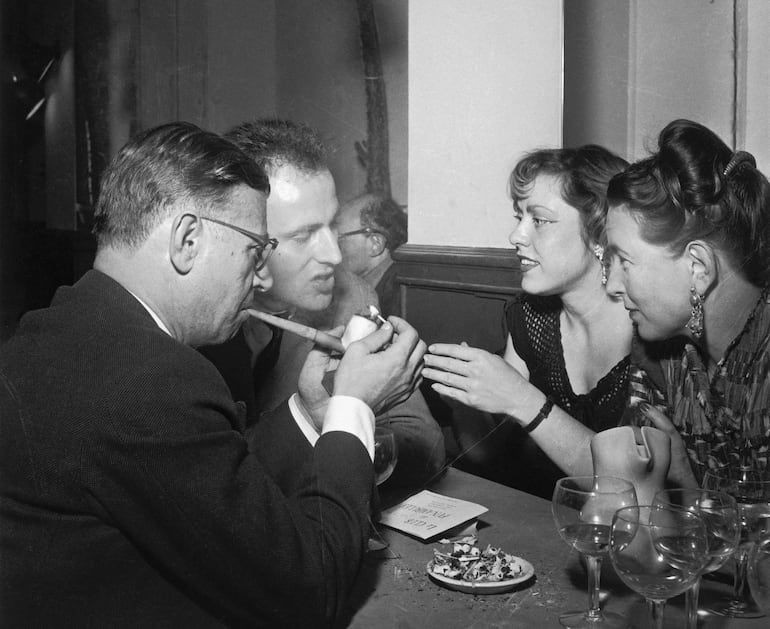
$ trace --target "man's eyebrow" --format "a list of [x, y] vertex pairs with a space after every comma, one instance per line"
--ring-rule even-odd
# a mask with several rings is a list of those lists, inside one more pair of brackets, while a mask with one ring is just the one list
[[289, 237], [297, 235], [303, 233], [312, 233], [321, 229], [325, 226], [325, 223], [319, 222], [301, 225], [287, 233]]

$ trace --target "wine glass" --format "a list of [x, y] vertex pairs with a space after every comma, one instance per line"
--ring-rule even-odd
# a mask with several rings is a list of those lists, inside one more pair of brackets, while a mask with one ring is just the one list
[[613, 518], [610, 534], [609, 554], [617, 574], [628, 587], [645, 597], [649, 611], [650, 627], [662, 629], [665, 604], [667, 600], [684, 592], [696, 582], [708, 560], [708, 545], [706, 528], [700, 516], [690, 511], [658, 505], [644, 505], [619, 509]]
[[[739, 523], [737, 503], [734, 498], [725, 493], [712, 490], [692, 488], [677, 488], [658, 491], [653, 500], [653, 506], [660, 505], [670, 507], [676, 507], [691, 511], [701, 516], [707, 531], [708, 551], [709, 561], [702, 572], [712, 572], [721, 567], [737, 550], [739, 539]], [[701, 578], [698, 578], [690, 589], [686, 591], [685, 605], [686, 609], [686, 629], [696, 629], [698, 618], [698, 597]]]
[[[398, 450], [395, 435], [392, 429], [384, 426], [376, 426], [374, 434], [374, 466], [375, 480], [378, 487], [391, 477], [398, 460]], [[379, 532], [370, 516], [370, 533], [367, 548], [371, 551], [379, 551], [388, 547], [388, 543]], [[375, 513], [375, 520], [379, 518], [379, 513]]]
[[376, 483], [379, 486], [390, 478], [395, 468], [398, 458], [398, 452], [394, 432], [391, 428], [376, 426], [374, 434], [374, 468]]
[[708, 611], [725, 616], [744, 618], [762, 617], [764, 613], [758, 608], [751, 595], [747, 580], [747, 568], [748, 554], [753, 542], [764, 532], [770, 531], [770, 479], [765, 472], [747, 465], [733, 467], [729, 466], [718, 470], [709, 470], [705, 473], [703, 483], [704, 488], [721, 490], [736, 498], [739, 514], [740, 536], [739, 546], [734, 554], [736, 564], [732, 597], [709, 606]]
[[624, 628], [629, 625], [624, 618], [616, 614], [601, 611], [599, 603], [600, 569], [603, 556], [607, 553], [610, 524], [614, 513], [619, 508], [636, 504], [637, 500], [633, 484], [626, 480], [609, 476], [580, 476], [562, 478], [557, 482], [552, 499], [552, 513], [560, 535], [565, 541], [586, 557], [588, 572], [589, 610], [569, 612], [559, 617], [561, 625], [570, 629], [578, 629], [590, 627]]
[[768, 536], [754, 544], [749, 554], [747, 570], [748, 580], [752, 596], [759, 608], [763, 610], [766, 614], [770, 614], [770, 536]]

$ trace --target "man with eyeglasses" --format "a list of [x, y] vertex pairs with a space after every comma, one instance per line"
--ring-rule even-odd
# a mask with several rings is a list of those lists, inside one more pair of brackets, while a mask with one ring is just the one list
[[401, 309], [400, 288], [396, 281], [396, 269], [391, 253], [407, 241], [407, 218], [405, 212], [392, 198], [380, 193], [364, 193], [343, 204], [338, 214], [337, 223], [339, 232], [339, 243], [342, 256], [342, 266], [363, 279], [374, 288], [378, 296], [381, 309], [386, 314], [402, 315]]
[[226, 227], [244, 235], [254, 241], [254, 268], [255, 276], [265, 266], [270, 255], [274, 250], [278, 243], [277, 239], [267, 237], [264, 235], [258, 234], [218, 219], [200, 215], [200, 219], [207, 221]]
[[[257, 164], [265, 169], [272, 190], [267, 200], [268, 231], [281, 243], [266, 264], [275, 282], [269, 289], [254, 294], [256, 309], [297, 320], [318, 328], [333, 328], [347, 323], [352, 315], [377, 304], [377, 296], [368, 284], [340, 267], [342, 258], [338, 244], [337, 221], [338, 204], [335, 182], [328, 166], [326, 149], [316, 132], [306, 125], [287, 120], [261, 119], [240, 124], [225, 134]], [[324, 392], [319, 392], [320, 404], [310, 403], [303, 428], [303, 438], [293, 443], [283, 431], [294, 429], [260, 416], [282, 404], [297, 389], [301, 367], [313, 343], [293, 335], [271, 332], [266, 324], [254, 319], [245, 324], [241, 333], [229, 344], [204, 350], [224, 375], [236, 399], [244, 400], [253, 411], [252, 420], [262, 425], [262, 431], [275, 430], [274, 438], [255, 441], [255, 449], [265, 448], [263, 456], [285, 461], [307, 452], [323, 422], [323, 416], [314, 409], [323, 409]], [[388, 424], [395, 434], [400, 456], [388, 486], [418, 486], [436, 476], [443, 468], [446, 459], [443, 434], [420, 393], [376, 415], [377, 426]], [[293, 483], [295, 475], [278, 477], [279, 482]]]
[[[217, 370], [193, 347], [229, 340], [249, 317], [253, 291], [268, 291], [274, 283], [266, 263], [283, 245], [267, 235], [264, 206], [270, 187], [263, 171], [229, 141], [186, 123], [171, 123], [140, 134], [119, 151], [104, 174], [95, 214], [96, 255], [94, 266], [73, 286], [59, 288], [49, 308], [25, 314], [15, 335], [0, 349], [0, 618], [7, 627], [215, 628], [230, 627], [329, 627], [339, 618], [363, 557], [372, 492], [373, 412], [409, 395], [418, 381], [425, 346], [411, 327], [400, 319], [350, 347], [338, 365], [333, 397], [326, 397], [324, 427], [306, 464], [296, 469], [295, 491], [286, 494], [275, 481], [273, 464], [251, 449], [245, 433], [245, 417]], [[331, 357], [314, 349], [304, 366], [298, 394], [316, 400]], [[275, 411], [293, 421], [287, 407]]]

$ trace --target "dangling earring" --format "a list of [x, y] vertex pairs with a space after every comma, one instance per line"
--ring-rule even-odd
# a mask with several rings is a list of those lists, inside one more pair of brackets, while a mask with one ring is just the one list
[[604, 258], [604, 249], [601, 245], [597, 244], [593, 248], [593, 253], [598, 260], [600, 264], [601, 268], [601, 280], [602, 286], [606, 286], [608, 280], [607, 269]]
[[696, 340], [701, 338], [703, 334], [703, 296], [699, 294], [694, 286], [690, 286], [690, 292], [691, 316], [686, 326], [690, 331]]

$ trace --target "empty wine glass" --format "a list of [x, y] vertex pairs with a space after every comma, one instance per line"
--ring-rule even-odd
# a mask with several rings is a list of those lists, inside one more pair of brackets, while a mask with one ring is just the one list
[[767, 614], [770, 614], [770, 535], [754, 544], [749, 554], [747, 570], [748, 580], [752, 596], [758, 607]]
[[734, 556], [736, 562], [733, 591], [733, 595], [727, 599], [709, 606], [708, 611], [721, 615], [742, 618], [752, 618], [761, 617], [765, 614], [754, 602], [747, 581], [747, 568], [748, 554], [753, 544], [764, 533], [770, 532], [770, 479], [765, 471], [745, 465], [715, 470], [708, 470], [704, 476], [703, 484], [704, 488], [720, 490], [734, 497], [738, 507], [740, 531], [740, 541]]
[[608, 476], [564, 477], [557, 482], [552, 499], [552, 513], [560, 535], [565, 541], [586, 557], [588, 573], [589, 610], [566, 613], [559, 617], [561, 625], [570, 629], [577, 629], [589, 627], [624, 628], [628, 626], [627, 621], [619, 615], [602, 611], [599, 604], [600, 569], [603, 556], [607, 553], [610, 526], [613, 515], [618, 508], [637, 504], [634, 485], [627, 480]]
[[609, 554], [615, 569], [623, 583], [646, 598], [651, 628], [662, 629], [665, 604], [667, 600], [684, 592], [694, 584], [706, 563], [708, 545], [705, 525], [699, 516], [691, 511], [661, 506], [644, 505], [624, 508], [617, 511], [613, 519], [610, 535]]
[[[398, 448], [393, 430], [384, 426], [376, 426], [374, 434], [374, 459], [373, 463], [376, 483], [378, 487], [391, 477], [398, 460]], [[370, 531], [368, 545], [369, 551], [379, 551], [388, 547], [388, 543], [380, 533], [370, 517]], [[379, 511], [374, 516], [375, 521], [379, 518]]]
[[[739, 522], [737, 505], [734, 498], [723, 492], [704, 489], [690, 489], [678, 488], [661, 490], [654, 495], [653, 506], [659, 505], [685, 509], [700, 515], [706, 527], [708, 542], [708, 562], [703, 570], [704, 573], [717, 570], [732, 556], [737, 548], [739, 539]], [[685, 608], [686, 606], [687, 629], [696, 629], [698, 617], [698, 598], [701, 579], [697, 578], [693, 586], [686, 591]]]
[[390, 478], [395, 468], [398, 458], [398, 451], [394, 433], [392, 429], [378, 426], [375, 430], [374, 437], [374, 470], [377, 485], [380, 485]]

